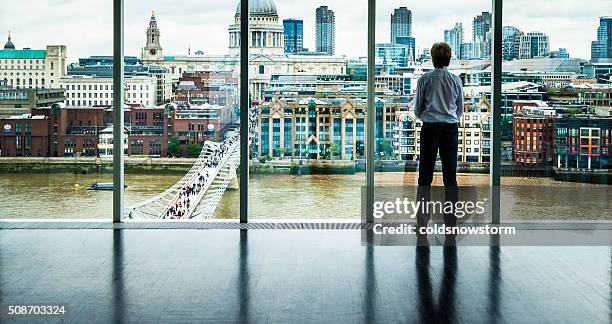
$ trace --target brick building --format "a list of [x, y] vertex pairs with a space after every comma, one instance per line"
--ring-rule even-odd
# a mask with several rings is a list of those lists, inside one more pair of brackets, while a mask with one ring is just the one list
[[512, 126], [513, 132], [513, 159], [516, 164], [523, 165], [552, 165], [554, 160], [554, 131], [556, 114], [554, 110], [545, 103], [538, 101], [514, 101], [513, 106], [513, 111]]
[[171, 124], [173, 136], [177, 137], [181, 144], [202, 144], [207, 140], [221, 140], [229, 128], [238, 123], [238, 118], [232, 106], [228, 105], [223, 106], [206, 104], [199, 106], [173, 103], [166, 105], [166, 109], [171, 117], [169, 123]]
[[[42, 107], [33, 109], [31, 114], [27, 114], [0, 119], [0, 123], [3, 127], [3, 131], [0, 135], [0, 148], [3, 156], [108, 156], [113, 154], [107, 148], [112, 142], [109, 137], [108, 127], [112, 127], [112, 107], [65, 107], [59, 104], [55, 104], [50, 107]], [[126, 105], [124, 118], [126, 127], [127, 155], [142, 155], [163, 156], [167, 155], [167, 144], [173, 129], [167, 130], [169, 118], [164, 108], [149, 108], [138, 105]]]
[[232, 76], [231, 72], [185, 72], [180, 78], [175, 90], [175, 102], [198, 105], [207, 104], [224, 106], [229, 105], [238, 105], [238, 86], [239, 80]]
[[0, 156], [22, 157], [29, 156], [48, 156], [49, 148], [49, 124], [47, 119], [43, 116], [33, 116], [29, 114], [8, 117], [0, 119], [0, 125], [2, 125], [2, 131], [0, 134]]

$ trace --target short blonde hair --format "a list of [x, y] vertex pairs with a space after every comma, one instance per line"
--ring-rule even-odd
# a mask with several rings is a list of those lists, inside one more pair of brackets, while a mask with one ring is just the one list
[[449, 66], [452, 52], [451, 47], [447, 43], [443, 42], [439, 42], [432, 45], [431, 54], [434, 67], [439, 68], [445, 67]]

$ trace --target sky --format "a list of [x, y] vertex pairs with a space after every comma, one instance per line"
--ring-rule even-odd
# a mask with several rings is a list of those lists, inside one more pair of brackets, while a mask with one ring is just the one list
[[[13, 41], [18, 48], [42, 49], [47, 45], [67, 45], [69, 62], [74, 62], [80, 57], [112, 54], [112, 1], [90, 0], [0, 0], [0, 45], [5, 42], [8, 30], [12, 31]], [[164, 55], [185, 55], [189, 46], [192, 51], [201, 50], [208, 54], [223, 54], [227, 52], [228, 42], [228, 26], [232, 24], [238, 0], [183, 0], [179, 2], [164, 0], [125, 0], [125, 55], [139, 56], [146, 39], [145, 33], [152, 10], [155, 11], [161, 34], [161, 43]], [[572, 57], [590, 58], [590, 42], [595, 39], [599, 16], [612, 15], [611, 0], [588, 0], [588, 5], [578, 0], [504, 0], [504, 25], [512, 25], [526, 32], [540, 31], [550, 35], [551, 51], [562, 47], [567, 48]], [[430, 47], [435, 41], [443, 41], [443, 30], [452, 28], [455, 22], [462, 22], [466, 32], [466, 41], [471, 40], [472, 19], [482, 11], [491, 11], [491, 0], [437, 0], [433, 6], [433, 1], [413, 0], [378, 0], [376, 11], [376, 42], [390, 42], [390, 16], [394, 8], [406, 6], [413, 12], [413, 32], [418, 48]], [[367, 0], [312, 0], [297, 2], [293, 0], [275, 0], [280, 19], [295, 18], [304, 20], [305, 46], [314, 51], [315, 9], [321, 5], [328, 5], [336, 14], [336, 54], [352, 57], [365, 56], [367, 47]]]

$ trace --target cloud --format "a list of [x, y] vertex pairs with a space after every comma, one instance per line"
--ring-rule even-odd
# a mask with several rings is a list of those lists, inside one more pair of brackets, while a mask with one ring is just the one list
[[[16, 47], [44, 48], [48, 44], [64, 44], [68, 46], [69, 60], [74, 61], [79, 57], [94, 55], [110, 55], [112, 51], [112, 0], [41, 0], [15, 1], [1, 0], [0, 5], [0, 35], [4, 35], [8, 29], [12, 30]], [[228, 26], [232, 24], [238, 1], [181, 0], [180, 5], [174, 1], [160, 0], [139, 1], [129, 0], [125, 2], [125, 43], [126, 55], [140, 55], [140, 50], [146, 41], [145, 34], [151, 11], [155, 9], [161, 31], [161, 39], [165, 54], [185, 54], [189, 45], [193, 51], [202, 50], [210, 54], [222, 54], [228, 51]], [[584, 1], [568, 0], [514, 0], [504, 2], [504, 25], [513, 25], [524, 31], [541, 31], [549, 35], [552, 49], [566, 46], [572, 56], [590, 58], [590, 42], [595, 39], [598, 17], [609, 13], [609, 0], [589, 0], [586, 6]], [[473, 17], [483, 11], [491, 11], [491, 0], [453, 0], [437, 1], [435, 7], [431, 1], [413, 0], [378, 0], [376, 11], [376, 42], [389, 42], [390, 16], [394, 8], [405, 6], [413, 11], [413, 33], [417, 40], [417, 47], [428, 47], [434, 42], [443, 40], [443, 31], [453, 26], [455, 22], [462, 22], [466, 31], [466, 41], [470, 40]], [[336, 53], [351, 56], [364, 56], [367, 48], [367, 0], [312, 0], [299, 2], [292, 0], [275, 0], [281, 18], [299, 18], [304, 20], [305, 46], [314, 50], [315, 10], [319, 5], [327, 5], [336, 13]]]

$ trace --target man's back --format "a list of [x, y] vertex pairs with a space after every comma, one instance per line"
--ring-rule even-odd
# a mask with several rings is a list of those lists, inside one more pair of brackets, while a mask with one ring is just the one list
[[[422, 76], [418, 82], [414, 108], [416, 116], [423, 122], [420, 134], [419, 172], [417, 201], [429, 201], [429, 189], [432, 184], [437, 156], [440, 155], [445, 190], [445, 202], [457, 203], [457, 181], [456, 177], [458, 154], [458, 132], [459, 120], [463, 113], [463, 88], [460, 78], [448, 72], [447, 68], [450, 63], [452, 51], [449, 45], [445, 43], [435, 43], [431, 50], [432, 60], [435, 70]], [[426, 212], [417, 214], [417, 228], [427, 227], [430, 215]], [[447, 213], [445, 209], [444, 218], [445, 225], [451, 227], [456, 225], [456, 218], [453, 212]], [[453, 245], [454, 237], [447, 234], [445, 244]]]
[[457, 76], [451, 73], [445, 68], [436, 68], [435, 70], [424, 75], [418, 80], [414, 108], [416, 116], [424, 122], [435, 123], [433, 122], [450, 123], [459, 123], [459, 120], [463, 113], [463, 89], [461, 79]]

